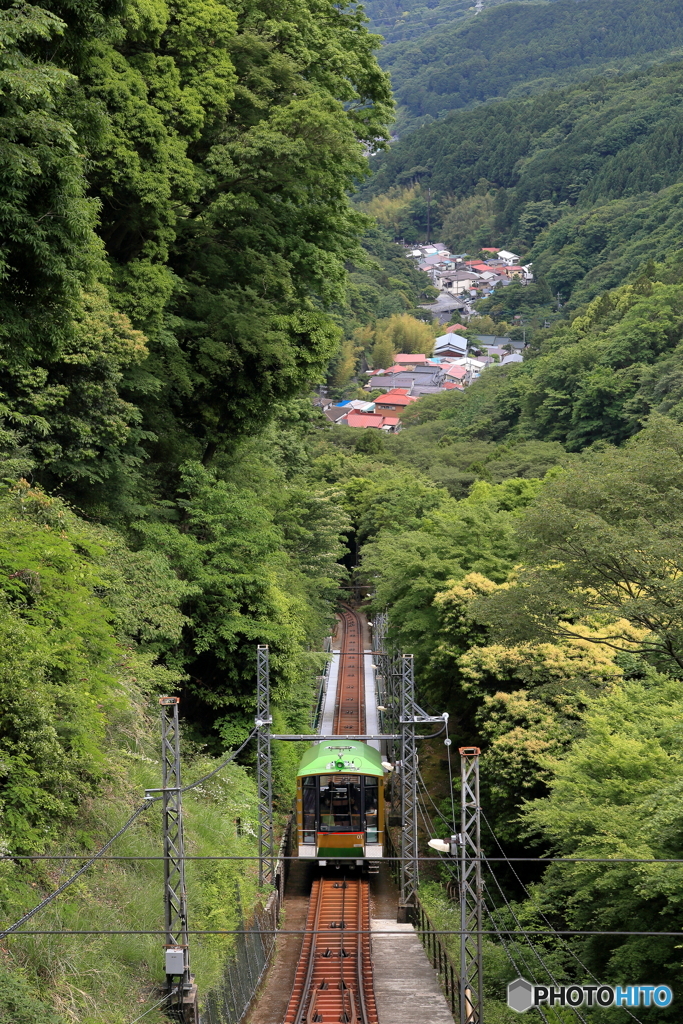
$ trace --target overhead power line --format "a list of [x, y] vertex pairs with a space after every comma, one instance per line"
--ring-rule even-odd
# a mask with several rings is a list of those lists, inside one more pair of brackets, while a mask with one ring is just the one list
[[98, 853], [93, 856], [76, 872], [52, 893], [46, 897], [32, 909], [26, 913], [17, 921], [9, 927], [0, 932], [0, 940], [14, 932], [52, 902], [68, 888], [94, 863], [99, 859], [113, 843], [117, 839], [130, 827], [140, 814], [148, 808], [150, 801], [146, 801], [137, 808], [118, 832], [108, 840]]
[[[163, 796], [150, 797], [149, 792], [159, 792], [150, 790], [146, 795], [144, 803], [137, 808], [126, 822], [102, 847], [97, 853], [92, 856], [71, 876], [55, 890], [13, 924], [0, 932], [0, 939], [4, 939], [30, 920], [39, 912], [51, 903], [82, 876], [94, 863], [103, 858], [105, 853], [117, 839], [127, 831], [138, 817], [153, 803], [163, 799]], [[221, 764], [198, 780], [184, 787], [179, 791], [184, 792], [195, 788], [216, 774], [238, 755], [255, 735], [255, 728], [237, 750], [233, 751]], [[70, 934], [58, 931], [53, 933], [47, 932], [42, 934]], [[23, 932], [20, 934], [40, 934], [37, 932]], [[15, 859], [10, 856], [3, 856], [2, 860], [9, 859]], [[33, 858], [29, 859], [47, 859], [47, 858]], [[97, 932], [92, 934], [106, 934]], [[81, 859], [69, 857], [68, 859]], [[122, 934], [135, 934], [131, 932]]]
[[[674, 859], [652, 858], [612, 858], [606, 857], [594, 858], [538, 857], [493, 857], [482, 855], [482, 863], [557, 863], [562, 864], [585, 863], [608, 864], [630, 863], [639, 864], [683, 864], [683, 858]], [[72, 854], [2, 854], [0, 861], [82, 860], [90, 855], [84, 854], [78, 855]], [[202, 861], [259, 860], [258, 855], [186, 855], [184, 859], [188, 861]], [[107, 861], [165, 861], [164, 855], [148, 855], [130, 854], [128, 855], [112, 855], [100, 858]], [[419, 855], [417, 859], [424, 862], [433, 862], [440, 861], [441, 857], [432, 855], [426, 856]], [[299, 855], [278, 855], [279, 860], [300, 861]], [[400, 855], [383, 857], [382, 861], [397, 862], [403, 859]], [[444, 823], [449, 824], [443, 816]]]
[[132, 1021], [131, 1024], [136, 1024], [155, 1009], [168, 1000], [173, 993], [166, 993], [160, 1000], [147, 1010], [139, 1016]]
[[[498, 930], [496, 922], [488, 907], [484, 901], [483, 907], [485, 911], [491, 920], [492, 926], [511, 964], [519, 977], [521, 977], [523, 973], [516, 962], [507, 944]], [[536, 1008], [543, 1021], [548, 1024], [548, 1020], [540, 1006]], [[535, 981], [533, 974], [531, 980]]]
[[[683, 931], [571, 930], [555, 930], [499, 928], [499, 933], [507, 935], [536, 935], [551, 938], [558, 935], [585, 936], [626, 936], [683, 938]], [[52, 929], [12, 932], [15, 936], [38, 935], [166, 935], [164, 930], [96, 930], [68, 930]], [[421, 929], [423, 934], [438, 935], [446, 935], [481, 934], [485, 936], [492, 934], [485, 929], [469, 929], [464, 932], [462, 929], [433, 929]], [[198, 935], [224, 935], [253, 934], [249, 929], [189, 929], [187, 933]], [[298, 929], [259, 929], [261, 934], [288, 935], [318, 934], [316, 930]], [[385, 934], [395, 936], [412, 934], [407, 932], [385, 931], [373, 928], [347, 931], [346, 935], [366, 935]], [[320, 929], [320, 933], [328, 934], [328, 930]]]
[[[567, 941], [558, 935], [562, 948], [568, 952], [591, 979], [597, 983], [598, 979], [585, 965]], [[500, 852], [505, 856], [505, 851], [491, 825], [482, 810], [482, 816], [489, 831]], [[528, 899], [530, 895], [528, 888], [520, 878], [512, 864], [509, 864], [510, 869]], [[541, 909], [536, 909], [548, 927], [553, 928], [548, 918]], [[638, 1024], [642, 1024], [639, 1020], [627, 1007], [623, 1007], [631, 1018]]]
[[[536, 947], [532, 942], [529, 936], [525, 934], [524, 938], [530, 949], [532, 954], [537, 958], [543, 970], [556, 987], [560, 984]], [[521, 924], [494, 873], [489, 869], [491, 876], [494, 880], [507, 909], [516, 925], [521, 928]], [[585, 1019], [577, 1008], [571, 1007], [578, 1020], [585, 1024]], [[532, 980], [535, 980], [532, 975]]]

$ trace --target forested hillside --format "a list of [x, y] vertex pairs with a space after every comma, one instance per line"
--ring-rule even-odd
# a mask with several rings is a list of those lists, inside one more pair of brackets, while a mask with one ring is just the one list
[[[159, 786], [158, 695], [170, 691], [181, 696], [185, 765], [195, 778], [248, 735], [253, 721], [256, 644], [270, 645], [275, 721], [306, 731], [322, 637], [328, 633], [341, 579], [347, 516], [327, 483], [304, 476], [309, 387], [323, 380], [349, 317], [371, 317], [387, 296], [403, 310], [419, 301], [421, 282], [404, 260], [389, 283], [390, 243], [374, 258], [359, 243], [371, 223], [349, 204], [348, 195], [365, 170], [364, 146], [385, 136], [392, 106], [388, 84], [373, 55], [376, 43], [353, 5], [205, 2], [5, 4], [0, 12], [0, 416], [1, 501], [0, 644], [4, 654], [0, 707], [0, 830], [2, 919], [9, 924], [70, 874], [71, 863], [14, 861], [24, 853], [87, 853], [116, 831], [140, 802], [145, 786]], [[126, 1024], [151, 1004], [164, 964], [155, 937], [106, 937], [12, 938], [2, 949], [0, 1019], [25, 1024], [80, 1021]], [[117, 862], [86, 876], [39, 919], [43, 928], [158, 930], [162, 910], [159, 862], [142, 869]], [[247, 768], [234, 765], [191, 798], [187, 815], [188, 847], [196, 853], [254, 852], [254, 788]], [[257, 901], [253, 868], [227, 862], [192, 872], [195, 926], [236, 927]], [[197, 948], [194, 969], [206, 994], [219, 978], [231, 940], [217, 937]], [[121, 852], [159, 853], [159, 813], [150, 810], [121, 841]], [[296, 752], [278, 752], [277, 797], [287, 807]], [[347, 290], [347, 266], [355, 261], [368, 282]]]
[[587, 301], [602, 290], [617, 285], [650, 259], [662, 259], [678, 247], [681, 167], [681, 102], [683, 95], [683, 66], [674, 63], [611, 80], [599, 79], [564, 90], [552, 90], [530, 99], [508, 100], [451, 115], [404, 138], [377, 162], [377, 173], [363, 194], [380, 216], [383, 201], [387, 209], [386, 225], [411, 240], [424, 236], [426, 224], [426, 188], [431, 188], [433, 226], [455, 252], [487, 245], [504, 245], [533, 262], [536, 283], [547, 282], [551, 292], [572, 305]]
[[371, 3], [367, 7], [374, 24], [387, 41], [379, 56], [382, 65], [391, 75], [399, 110], [397, 131], [400, 136], [424, 122], [456, 109], [469, 107], [491, 99], [527, 94], [600, 74], [610, 77], [621, 72], [680, 57], [683, 44], [683, 14], [675, 0], [557, 0], [553, 2], [489, 4], [476, 18], [471, 7], [452, 2], [394, 12], [387, 4]]
[[[390, 133], [392, 98], [360, 10], [347, 3], [192, 0], [83, 3], [3, 4], [0, 13], [0, 651], [0, 902], [4, 922], [14, 922], [69, 875], [72, 861], [25, 862], [25, 854], [87, 855], [116, 831], [159, 780], [158, 696], [170, 692], [181, 698], [185, 779], [197, 780], [246, 739], [253, 725], [255, 645], [270, 645], [274, 720], [277, 730], [307, 731], [321, 648], [343, 585], [354, 579], [368, 587], [370, 608], [389, 611], [391, 639], [415, 657], [421, 700], [451, 716], [453, 741], [481, 744], [486, 816], [508, 853], [680, 859], [680, 730], [683, 437], [683, 264], [680, 227], [683, 66], [674, 63], [458, 111], [408, 136], [375, 158], [376, 175], [364, 188], [365, 153]], [[129, 1024], [138, 1016], [162, 1024], [153, 989], [161, 978], [161, 906], [160, 864], [101, 863], [35, 918], [36, 928], [141, 933], [9, 937], [0, 948], [0, 1020], [20, 1024]], [[534, 264], [534, 284], [513, 283], [479, 303], [497, 330], [523, 315], [529, 343], [523, 363], [489, 368], [467, 388], [421, 398], [408, 409], [399, 434], [332, 426], [310, 399], [324, 380], [337, 396], [359, 396], [360, 370], [404, 351], [430, 350], [437, 329], [422, 306], [434, 291], [392, 238], [424, 239], [428, 201], [434, 227], [454, 249], [506, 244]], [[583, 864], [525, 868], [526, 893], [509, 874], [503, 892], [528, 927], [580, 931], [677, 931], [682, 884], [675, 864]], [[509, 45], [499, 81], [525, 88], [541, 73], [523, 18], [536, 17], [558, 68], [571, 73], [596, 58], [594, 16], [612, 17], [615, 60], [636, 52], [656, 57], [655, 36], [674, 47], [679, 17], [673, 5], [506, 5], [493, 12]], [[679, 937], [544, 938], [543, 953], [561, 980], [681, 985]], [[200, 856], [254, 853], [253, 753], [250, 749], [187, 798], [187, 849]], [[260, 899], [253, 863], [192, 861], [189, 880], [194, 928], [238, 928]], [[485, 973], [492, 1024], [510, 1024], [503, 988], [514, 972], [492, 932]], [[211, 936], [193, 945], [193, 968], [203, 994], [215, 986], [231, 946], [228, 936]], [[159, 851], [159, 812], [149, 808], [119, 841], [119, 854], [152, 857]], [[498, 95], [492, 48], [466, 66], [472, 100]], [[295, 749], [275, 749], [277, 821], [290, 807]], [[490, 43], [482, 14], [462, 33], [461, 63]], [[678, 1005], [639, 1012], [644, 1022], [678, 1020]], [[398, 7], [373, 5], [373, 19], [393, 19]], [[492, 919], [508, 929], [515, 919], [502, 907]], [[611, 1020], [594, 1008], [589, 1024]]]

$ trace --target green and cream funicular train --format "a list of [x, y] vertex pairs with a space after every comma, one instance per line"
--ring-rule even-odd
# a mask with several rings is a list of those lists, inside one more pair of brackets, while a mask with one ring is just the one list
[[355, 859], [357, 865], [381, 858], [384, 844], [384, 799], [383, 784], [384, 770], [379, 752], [368, 744], [339, 737], [335, 740], [318, 742], [304, 753], [298, 770], [296, 804], [298, 856], [302, 858], [318, 858], [323, 861]]

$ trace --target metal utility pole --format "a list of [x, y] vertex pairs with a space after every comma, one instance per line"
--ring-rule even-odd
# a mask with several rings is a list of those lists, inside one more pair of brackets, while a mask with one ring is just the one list
[[408, 921], [412, 910], [416, 904], [417, 890], [419, 883], [418, 862], [417, 807], [417, 770], [418, 764], [414, 717], [414, 668], [412, 655], [403, 655], [402, 660], [401, 699], [402, 750], [401, 763], [401, 807], [402, 829], [401, 860], [401, 886], [398, 910], [398, 920]]
[[257, 645], [257, 705], [255, 723], [257, 730], [257, 778], [258, 812], [259, 876], [259, 885], [275, 885], [275, 856], [272, 805], [272, 759], [270, 727], [273, 721], [270, 712], [269, 649], [267, 645]]
[[[184, 844], [182, 810], [182, 791], [179, 737], [179, 697], [161, 697], [160, 701], [161, 709], [162, 756], [162, 808], [164, 871], [164, 894], [166, 945], [165, 967], [169, 993], [176, 993], [175, 1006], [169, 1012], [177, 1020], [189, 1024], [199, 1024], [197, 988], [190, 970], [190, 959], [184, 855]], [[178, 978], [177, 989], [174, 985], [174, 978]]]
[[401, 866], [401, 882], [398, 911], [398, 921], [409, 921], [415, 908], [419, 880], [417, 802], [417, 781], [418, 763], [416, 726], [420, 724], [444, 722], [444, 716], [430, 716], [415, 702], [414, 655], [403, 655], [401, 659], [401, 688], [400, 699], [401, 715], [400, 720], [402, 739], [401, 766], [401, 801], [402, 823]]
[[431, 219], [431, 188], [432, 187], [428, 186], [428, 194], [427, 217], [427, 245], [431, 244], [430, 243]]
[[460, 953], [460, 1024], [482, 1024], [483, 1018], [482, 920], [482, 897], [479, 772], [479, 761], [480, 749], [476, 747], [461, 747], [461, 823], [460, 848], [460, 900], [461, 922]]

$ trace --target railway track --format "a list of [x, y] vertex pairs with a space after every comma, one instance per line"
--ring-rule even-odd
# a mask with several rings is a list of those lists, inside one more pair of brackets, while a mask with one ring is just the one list
[[[370, 939], [370, 907], [368, 882], [361, 879], [319, 878], [314, 881], [310, 898], [305, 933], [291, 997], [283, 1024], [378, 1024], [373, 982]], [[343, 629], [333, 725], [333, 732], [339, 736], [365, 733], [365, 700], [363, 634], [361, 617], [349, 606], [343, 604], [341, 615]]]
[[365, 728], [364, 659], [362, 621], [359, 615], [348, 606], [342, 605], [342, 621], [343, 631], [340, 652], [340, 662], [333, 725], [333, 733], [340, 735], [364, 734]]
[[284, 1024], [308, 1024], [338, 1022], [345, 1024], [378, 1024], [373, 982], [370, 946], [369, 891], [367, 882], [359, 879], [318, 879], [313, 884], [302, 951]]

